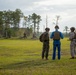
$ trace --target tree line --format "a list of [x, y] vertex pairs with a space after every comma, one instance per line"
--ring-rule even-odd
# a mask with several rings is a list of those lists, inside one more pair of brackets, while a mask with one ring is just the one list
[[33, 38], [37, 35], [39, 35], [39, 27], [41, 19], [41, 16], [36, 14], [37, 13], [33, 13], [32, 15], [25, 16], [21, 10], [19, 9], [17, 9], [14, 11], [9, 10], [5, 11], [0, 11], [0, 37], [10, 38], [13, 37], [17, 37], [18, 36], [17, 33], [19, 34], [20, 27], [20, 23], [22, 19], [23, 21], [22, 26], [24, 30], [25, 33], [29, 36], [31, 33], [33, 37]]

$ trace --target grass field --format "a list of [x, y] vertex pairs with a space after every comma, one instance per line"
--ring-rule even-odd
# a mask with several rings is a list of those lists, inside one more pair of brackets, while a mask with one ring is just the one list
[[67, 39], [63, 39], [62, 41], [61, 39], [62, 43], [61, 48], [62, 46], [61, 53], [61, 60], [58, 60], [56, 57], [56, 60], [52, 60], [52, 40], [50, 40], [50, 45], [49, 60], [42, 60], [41, 57], [42, 47], [42, 43], [38, 41], [40, 40], [0, 40], [0, 75], [76, 75], [76, 59], [68, 59], [71, 57], [70, 54], [70, 49], [69, 47], [70, 43], [71, 42], [67, 41]]

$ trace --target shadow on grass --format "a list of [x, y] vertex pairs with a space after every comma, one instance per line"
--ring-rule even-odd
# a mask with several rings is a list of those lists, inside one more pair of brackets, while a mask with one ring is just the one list
[[32, 60], [28, 61], [20, 62], [19, 63], [9, 64], [4, 66], [3, 65], [1, 69], [0, 67], [0, 70], [7, 69], [19, 69], [24, 68], [37, 67], [41, 67], [47, 64], [52, 62], [53, 61], [45, 60]]

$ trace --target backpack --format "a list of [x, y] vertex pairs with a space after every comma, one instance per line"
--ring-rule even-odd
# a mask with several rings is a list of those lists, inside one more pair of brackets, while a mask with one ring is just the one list
[[60, 40], [60, 32], [54, 32], [53, 40]]
[[76, 39], [76, 33], [74, 31], [74, 39]]
[[74, 31], [74, 38], [73, 38], [75, 46], [76, 48], [76, 33]]
[[47, 41], [45, 40], [49, 40], [49, 37], [48, 33], [45, 32], [41, 34], [39, 38], [40, 42]]

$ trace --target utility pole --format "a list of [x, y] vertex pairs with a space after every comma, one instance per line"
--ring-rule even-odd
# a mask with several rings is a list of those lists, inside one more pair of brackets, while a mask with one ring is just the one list
[[46, 25], [43, 25], [43, 32], [45, 29], [46, 28], [48, 27], [48, 18], [46, 14]]
[[43, 25], [43, 33], [45, 30], [45, 25]]
[[48, 27], [48, 16], [46, 14], [46, 27]]

